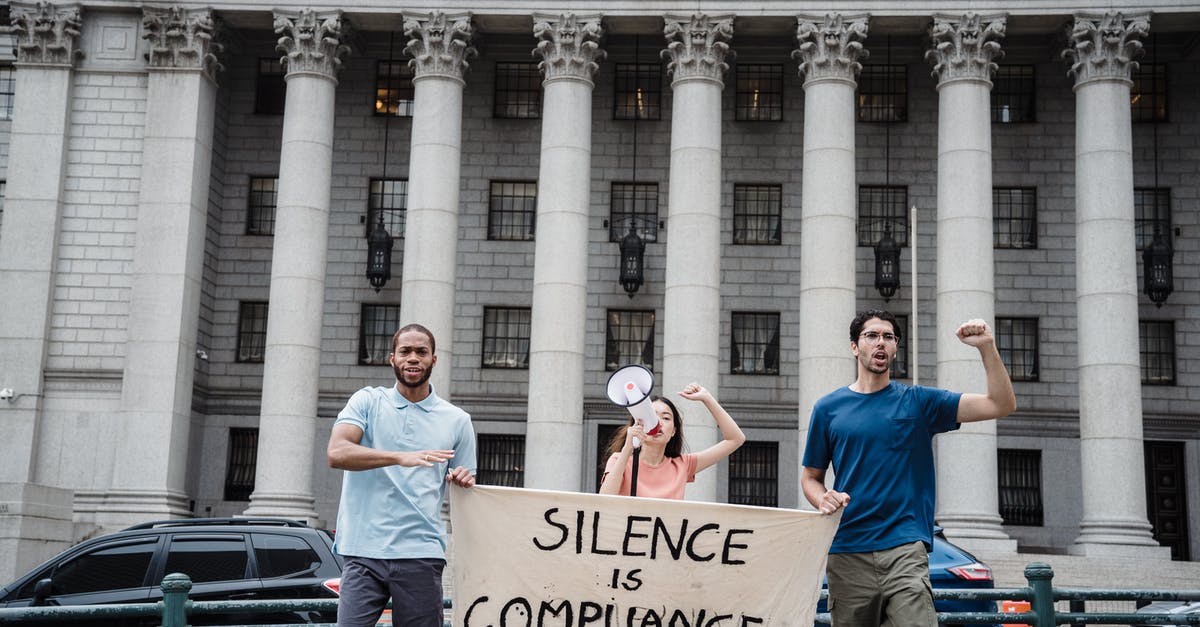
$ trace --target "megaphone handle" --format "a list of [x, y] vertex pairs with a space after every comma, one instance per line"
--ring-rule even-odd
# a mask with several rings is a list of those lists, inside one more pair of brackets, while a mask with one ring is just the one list
[[637, 496], [638, 473], [640, 464], [640, 447], [633, 449], [632, 461], [631, 484], [631, 491], [630, 496]]

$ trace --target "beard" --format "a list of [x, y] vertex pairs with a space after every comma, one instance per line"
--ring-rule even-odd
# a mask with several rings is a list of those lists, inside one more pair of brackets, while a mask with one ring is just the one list
[[886, 357], [884, 361], [884, 365], [881, 368], [876, 366], [873, 354], [869, 355], [864, 355], [860, 360], [864, 368], [868, 371], [877, 375], [881, 375], [890, 371], [892, 363], [895, 359], [894, 355]]
[[393, 364], [393, 371], [398, 382], [403, 386], [407, 388], [422, 388], [429, 380], [433, 370], [433, 365], [429, 366], [418, 380], [410, 383], [406, 378], [402, 368]]

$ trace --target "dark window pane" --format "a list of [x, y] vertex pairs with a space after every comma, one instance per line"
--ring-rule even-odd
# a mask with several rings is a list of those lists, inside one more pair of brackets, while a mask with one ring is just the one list
[[0, 66], [0, 120], [8, 120], [12, 119], [15, 90], [15, 72], [13, 66]]
[[908, 339], [911, 335], [911, 331], [909, 328], [908, 317], [903, 315], [896, 315], [897, 321], [897, 326], [901, 336], [897, 343], [897, 351], [890, 370], [890, 376], [894, 378], [900, 379], [909, 377], [908, 344]]
[[393, 336], [400, 326], [399, 321], [400, 309], [399, 305], [374, 305], [364, 304], [362, 308], [362, 316], [360, 332], [359, 365], [389, 365], [388, 357], [391, 351], [391, 344]]
[[731, 373], [736, 374], [766, 374], [777, 375], [779, 371], [779, 347], [780, 313], [754, 313], [734, 312], [732, 316], [731, 351]]
[[278, 178], [263, 178], [255, 177], [250, 180], [249, 198], [246, 233], [252, 235], [273, 235], [275, 219], [277, 205], [278, 183]]
[[610, 242], [620, 242], [632, 226], [637, 234], [646, 242], [657, 242], [658, 222], [658, 186], [654, 183], [612, 183], [611, 190], [610, 229]]
[[763, 65], [738, 64], [736, 72], [736, 88], [735, 119], [741, 121], [779, 121], [783, 119], [783, 66], [779, 64]]
[[375, 91], [374, 114], [379, 115], [394, 115], [398, 117], [411, 117], [413, 113], [414, 100], [413, 73], [407, 61], [380, 61], [377, 65]]
[[239, 307], [239, 320], [237, 358], [237, 362], [262, 363], [264, 358], [268, 308], [268, 302], [240, 302]]
[[994, 248], [1021, 249], [1037, 247], [1037, 196], [1035, 188], [993, 188]]
[[400, 239], [404, 237], [407, 203], [407, 180], [401, 179], [372, 179], [369, 184], [368, 215], [365, 232], [365, 236], [369, 237], [376, 225], [379, 213], [383, 212], [384, 226], [393, 239]]
[[885, 232], [889, 227], [892, 236], [900, 247], [907, 246], [908, 229], [907, 188], [903, 186], [877, 186], [861, 185], [858, 191], [858, 246], [873, 246], [881, 240]]
[[541, 75], [536, 63], [496, 63], [494, 116], [498, 118], [539, 118], [541, 111], [542, 86]]
[[531, 319], [531, 310], [527, 308], [485, 308], [484, 313], [483, 346], [482, 365], [487, 368], [514, 368], [521, 369], [528, 368]]
[[479, 484], [513, 487], [523, 487], [525, 447], [525, 437], [521, 435], [497, 434], [478, 434], [478, 471], [477, 480]]
[[536, 214], [537, 182], [516, 182], [493, 181], [491, 185], [488, 220], [488, 240], [533, 240]]
[[623, 120], [643, 119], [648, 120], [659, 120], [661, 115], [662, 69], [661, 64], [618, 63], [615, 69], [614, 119]]
[[249, 558], [244, 538], [238, 534], [220, 538], [215, 537], [195, 538], [175, 536], [170, 544], [165, 573], [184, 573], [195, 583], [242, 579], [250, 576], [248, 569]]
[[258, 428], [231, 428], [229, 432], [229, 446], [224, 494], [224, 499], [228, 501], [248, 501], [255, 487], [257, 447], [258, 443]]
[[1005, 525], [1043, 526], [1043, 511], [1040, 468], [1041, 450], [998, 449], [999, 512]]
[[730, 456], [729, 469], [729, 503], [736, 504], [770, 507], [778, 507], [778, 442], [748, 441]]
[[255, 113], [277, 115], [284, 113], [286, 91], [285, 70], [279, 58], [268, 58], [259, 60], [256, 88]]
[[1175, 381], [1175, 344], [1174, 321], [1143, 320], [1139, 322], [1141, 378], [1143, 384], [1162, 385], [1173, 385]]
[[734, 244], [781, 244], [782, 187], [778, 185], [748, 185], [738, 184], [734, 186], [733, 237]]
[[130, 543], [101, 548], [76, 558], [59, 566], [53, 574], [54, 595], [78, 594], [108, 590], [126, 589], [147, 586], [147, 574], [158, 540], [148, 539]]
[[251, 538], [260, 578], [284, 577], [306, 572], [310, 569], [321, 564], [320, 556], [300, 537], [271, 534], [254, 533]]
[[1134, 192], [1135, 226], [1135, 238], [1137, 250], [1144, 250], [1153, 240], [1156, 230], [1165, 238], [1168, 244], [1172, 243], [1173, 234], [1172, 229], [1171, 194], [1170, 188], [1135, 188]]
[[1168, 122], [1168, 80], [1167, 65], [1160, 63], [1140, 63], [1134, 71], [1132, 76], [1134, 84], [1131, 90], [1131, 113], [1133, 122]]
[[1035, 114], [1036, 93], [1034, 65], [1000, 65], [992, 78], [993, 86], [991, 92], [991, 122], [1004, 124], [1032, 122], [1036, 121]]
[[997, 317], [996, 322], [996, 345], [1013, 381], [1037, 381], [1039, 377], [1039, 341], [1038, 320], [1034, 318], [1005, 318]]
[[907, 120], [907, 67], [903, 65], [868, 65], [863, 67], [858, 79], [858, 120], [865, 122], [902, 122]]
[[654, 348], [654, 333], [655, 315], [653, 311], [608, 310], [607, 315], [606, 358], [606, 370], [614, 371], [626, 365], [639, 364], [653, 370]]

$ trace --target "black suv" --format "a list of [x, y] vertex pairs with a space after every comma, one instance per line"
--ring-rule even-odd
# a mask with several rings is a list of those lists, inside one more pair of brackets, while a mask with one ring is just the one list
[[[194, 583], [188, 598], [198, 601], [230, 600], [335, 598], [342, 567], [342, 558], [333, 552], [330, 533], [291, 520], [263, 518], [214, 518], [210, 519], [181, 519], [143, 523], [116, 533], [88, 540], [63, 552], [8, 585], [0, 589], [0, 607], [54, 606], [156, 602], [163, 598], [160, 586], [165, 574], [186, 573]], [[334, 622], [337, 614], [303, 611], [276, 615], [246, 616], [242, 622]], [[160, 618], [89, 621], [88, 625], [158, 625]], [[230, 615], [192, 616], [189, 621], [192, 625], [230, 623]]]

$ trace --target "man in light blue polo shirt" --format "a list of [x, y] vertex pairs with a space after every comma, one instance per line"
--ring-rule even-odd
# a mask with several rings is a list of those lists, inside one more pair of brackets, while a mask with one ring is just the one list
[[335, 550], [345, 558], [338, 612], [338, 627], [366, 627], [375, 625], [390, 597], [393, 602], [393, 624], [416, 627], [442, 626], [442, 573], [445, 563], [446, 540], [439, 512], [448, 481], [465, 488], [475, 485], [476, 441], [469, 414], [436, 395], [429, 381], [436, 359], [433, 333], [419, 324], [408, 324], [394, 334], [389, 359], [397, 380], [394, 387], [366, 387], [354, 393], [334, 423], [327, 450], [329, 466], [345, 470], [336, 530]]

